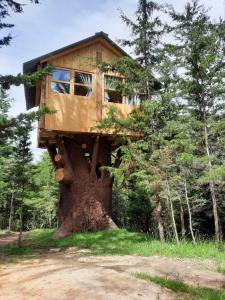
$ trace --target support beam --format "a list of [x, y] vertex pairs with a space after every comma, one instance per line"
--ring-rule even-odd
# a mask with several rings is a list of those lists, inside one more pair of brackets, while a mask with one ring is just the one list
[[59, 168], [55, 170], [55, 178], [58, 183], [70, 184], [72, 183], [74, 179], [73, 180], [73, 176], [67, 169], [63, 168]]

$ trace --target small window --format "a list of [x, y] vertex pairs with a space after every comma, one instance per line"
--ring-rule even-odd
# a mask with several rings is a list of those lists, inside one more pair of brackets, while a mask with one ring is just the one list
[[74, 91], [74, 95], [82, 96], [86, 96], [86, 97], [91, 95], [92, 91], [92, 75], [87, 73], [75, 72], [75, 82]]
[[70, 71], [61, 69], [54, 69], [52, 72], [52, 78], [51, 87], [51, 91], [56, 93], [69, 94], [70, 92]]
[[58, 69], [54, 69], [52, 73], [52, 80], [55, 81], [62, 81], [69, 82], [70, 80], [70, 71], [68, 70]]
[[118, 86], [122, 80], [121, 78], [110, 76], [105, 76], [104, 86], [105, 90], [104, 93], [104, 97], [106, 102], [121, 103], [123, 102], [123, 97], [121, 92], [119, 91], [118, 90]]

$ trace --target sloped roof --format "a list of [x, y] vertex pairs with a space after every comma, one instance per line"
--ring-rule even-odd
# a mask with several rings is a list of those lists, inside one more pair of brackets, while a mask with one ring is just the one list
[[[102, 38], [123, 55], [125, 56], [129, 56], [126, 52], [110, 39], [107, 34], [102, 31], [98, 32], [94, 35], [82, 40], [64, 47], [52, 52], [48, 53], [36, 58], [26, 62], [23, 65], [23, 72], [26, 73], [31, 73], [35, 72], [40, 61], [50, 58], [60, 53], [71, 49], [81, 45], [84, 44], [91, 42], [98, 38]], [[25, 86], [25, 93], [26, 105], [27, 109], [29, 109], [35, 106], [35, 100], [36, 88], [34, 87], [29, 87]]]

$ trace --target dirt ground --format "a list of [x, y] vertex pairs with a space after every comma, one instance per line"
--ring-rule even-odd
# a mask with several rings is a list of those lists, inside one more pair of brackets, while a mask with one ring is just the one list
[[37, 255], [28, 259], [23, 259], [13, 263], [4, 261], [0, 266], [0, 299], [3, 300], [57, 300], [94, 300], [157, 299], [168, 300], [173, 299], [182, 298], [182, 295], [178, 295], [165, 288], [162, 288], [156, 284], [135, 278], [133, 273], [142, 272], [174, 279], [179, 279], [196, 286], [201, 286], [215, 288], [219, 288], [225, 283], [225, 275], [210, 270], [215, 267], [212, 261], [203, 261], [183, 259], [162, 258], [157, 256], [151, 257], [127, 256], [91, 256], [87, 250], [80, 250], [74, 247], [58, 253], [58, 249], [50, 249], [48, 252]]

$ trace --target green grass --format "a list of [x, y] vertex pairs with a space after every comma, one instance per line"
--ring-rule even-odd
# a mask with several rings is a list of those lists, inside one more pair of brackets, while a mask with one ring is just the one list
[[31, 254], [33, 251], [30, 247], [26, 246], [23, 246], [19, 247], [15, 244], [13, 245], [7, 246], [2, 249], [0, 249], [0, 253], [1, 252], [6, 255], [9, 256], [23, 256]]
[[164, 244], [148, 235], [140, 233], [130, 232], [124, 229], [115, 230], [109, 229], [97, 232], [81, 233], [75, 233], [67, 237], [57, 240], [51, 239], [56, 229], [38, 229], [32, 231], [29, 233], [27, 246], [29, 249], [29, 244], [36, 244], [38, 248], [48, 248], [52, 247], [57, 248], [75, 247], [82, 248], [86, 248], [91, 250], [92, 254], [99, 255], [109, 254], [114, 255], [124, 255], [135, 254], [141, 256], [151, 256], [156, 255], [161, 256], [172, 257], [208, 259], [213, 259], [220, 266], [224, 266], [222, 264], [225, 260], [225, 245], [224, 243], [217, 246], [211, 241], [204, 241], [200, 242], [195, 246], [190, 242], [182, 242], [179, 246], [172, 242], [164, 243]]
[[164, 244], [148, 235], [140, 233], [129, 232], [125, 229], [113, 230], [109, 229], [102, 231], [86, 233], [76, 233], [59, 240], [53, 240], [52, 237], [55, 231], [51, 229], [40, 229], [32, 231], [29, 235], [30, 242], [37, 244], [37, 246], [41, 248], [50, 247], [58, 247], [62, 248], [75, 246], [81, 248], [89, 248], [95, 255], [112, 254], [119, 255], [134, 254], [142, 256], [151, 256], [156, 255], [170, 257], [182, 257], [206, 259], [213, 259], [219, 263], [225, 261], [225, 244], [220, 244], [219, 248], [212, 241], [204, 241], [200, 242], [195, 246], [190, 242], [182, 242], [180, 245], [170, 242]]
[[225, 274], [225, 267], [220, 265], [219, 265], [217, 269], [218, 272]]
[[179, 292], [188, 294], [192, 298], [187, 298], [185, 299], [208, 300], [224, 300], [225, 298], [225, 291], [221, 290], [216, 290], [208, 288], [196, 287], [186, 284], [183, 282], [179, 280], [173, 280], [160, 277], [156, 276], [152, 276], [148, 274], [144, 273], [136, 273], [135, 276], [137, 278], [153, 282], [156, 284], [169, 289], [177, 293]]
[[1, 230], [0, 228], [0, 235], [6, 234], [10, 234], [14, 232], [13, 231], [5, 230]]

